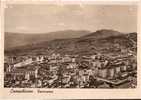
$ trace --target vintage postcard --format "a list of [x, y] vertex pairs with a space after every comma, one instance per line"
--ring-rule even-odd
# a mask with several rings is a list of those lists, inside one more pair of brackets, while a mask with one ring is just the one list
[[141, 84], [140, 80], [141, 76], [141, 72], [139, 59], [140, 51], [139, 44], [140, 46], [140, 23], [140, 19], [139, 15], [141, 2], [137, 1], [123, 2], [107, 1], [103, 2], [91, 1], [78, 1], [74, 2], [68, 1], [34, 1], [1, 1], [1, 33], [0, 66], [0, 83], [1, 87], [0, 96], [2, 100], [9, 99], [42, 99], [40, 100], [49, 99], [82, 99], [99, 98], [103, 99], [116, 98], [141, 98], [140, 94], [141, 92]]

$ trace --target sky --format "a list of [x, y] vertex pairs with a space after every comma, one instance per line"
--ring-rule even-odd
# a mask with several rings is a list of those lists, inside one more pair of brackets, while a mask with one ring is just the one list
[[84, 4], [78, 5], [80, 4], [72, 5], [65, 5], [45, 4], [9, 4], [5, 9], [5, 32], [24, 33], [37, 33], [35, 34], [42, 33], [46, 33], [55, 31], [66, 30], [86, 30], [94, 32], [94, 31], [102, 29], [111, 29], [126, 33], [131, 32], [136, 32], [137, 30], [137, 6], [133, 5], [96, 5]]

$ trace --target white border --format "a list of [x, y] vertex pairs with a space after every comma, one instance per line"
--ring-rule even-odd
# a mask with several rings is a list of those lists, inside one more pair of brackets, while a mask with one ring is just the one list
[[[5, 99], [23, 99], [21, 100], [28, 99], [65, 99], [94, 99], [92, 98], [101, 99], [108, 99], [112, 98], [112, 99], [116, 98], [121, 99], [129, 98], [130, 99], [134, 99], [141, 98], [141, 94], [140, 96], [141, 90], [141, 80], [140, 82], [141, 76], [140, 59], [141, 41], [141, 33], [140, 35], [141, 30], [140, 25], [141, 27], [141, 17], [139, 12], [141, 11], [141, 2], [139, 2], [139, 0], [117, 0], [112, 0], [106, 1], [108, 0], [103, 0], [97, 1], [99, 0], [90, 1], [78, 0], [74, 2], [75, 1], [65, 0], [49, 0], [49, 2], [45, 2], [45, 0], [6, 0], [8, 1], [2, 0], [1, 3], [1, 8], [0, 27], [1, 27], [0, 30], [1, 33], [0, 38], [1, 43], [0, 48], [0, 96], [2, 100]], [[45, 89], [48, 90], [53, 90], [53, 93], [49, 94], [49, 93], [40, 94], [36, 92], [37, 88], [31, 89], [31, 88], [27, 90], [31, 90], [30, 89], [34, 91], [34, 93], [10, 93], [10, 89], [6, 88], [3, 88], [3, 69], [4, 47], [4, 24], [4, 8], [7, 3], [14, 4], [30, 4], [48, 4], [52, 3], [57, 4], [75, 4], [79, 3], [92, 4], [114, 4], [120, 4], [124, 5], [131, 4], [137, 4], [138, 6], [138, 31], [137, 29], [138, 37], [138, 54], [137, 58], [138, 62], [138, 72], [137, 76], [138, 84], [136, 89]]]

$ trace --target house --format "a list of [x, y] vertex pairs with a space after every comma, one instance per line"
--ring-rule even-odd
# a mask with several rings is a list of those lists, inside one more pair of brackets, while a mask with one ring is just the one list
[[60, 58], [60, 54], [53, 53], [49, 58], [50, 59], [55, 59]]
[[73, 57], [72, 60], [73, 63], [76, 62], [76, 58]]
[[72, 60], [70, 56], [69, 55], [65, 55], [62, 59], [62, 62], [72, 62]]
[[39, 78], [37, 81], [37, 87], [42, 87], [42, 82]]
[[132, 68], [133, 70], [137, 69], [137, 63], [135, 61], [132, 65]]
[[26, 60], [22, 63], [25, 65], [31, 64], [33, 62], [32, 58], [30, 58]]
[[33, 66], [30, 65], [28, 66], [18, 67], [13, 69], [10, 73], [14, 78], [15, 79], [22, 77], [24, 79], [30, 80], [31, 77], [37, 78], [38, 76], [38, 68], [36, 68], [32, 65]]
[[106, 68], [101, 68], [100, 70], [99, 68], [98, 75], [98, 76], [103, 78], [107, 78], [108, 73], [108, 69]]
[[115, 62], [110, 65], [113, 66], [114, 70], [115, 70], [115, 74], [119, 74], [117, 73], [121, 72], [121, 66], [124, 64], [122, 62], [114, 61]]
[[121, 70], [120, 66], [115, 66], [115, 73], [117, 74], [121, 72]]
[[109, 66], [107, 73], [108, 71], [108, 77], [109, 79], [113, 79], [115, 74], [115, 70], [114, 66]]
[[20, 67], [24, 65], [23, 62], [19, 62], [19, 63], [14, 64], [14, 67]]
[[4, 63], [4, 72], [11, 72], [12, 68], [12, 65], [7, 64], [9, 63]]
[[110, 61], [106, 60], [103, 62], [103, 66], [105, 67], [108, 66], [109, 62]]
[[87, 75], [83, 75], [79, 77], [79, 83], [80, 87], [83, 87], [85, 83], [89, 81], [89, 76]]
[[96, 60], [95, 63], [97, 68], [102, 68], [102, 63], [98, 60]]
[[99, 69], [97, 68], [93, 69], [92, 68], [90, 75], [94, 76], [94, 77], [98, 76], [99, 72]]
[[49, 67], [50, 71], [54, 71], [58, 69], [59, 66], [57, 65], [50, 65]]
[[96, 55], [92, 55], [91, 57], [90, 55], [91, 59], [95, 60], [96, 59]]
[[127, 71], [127, 66], [126, 65], [122, 65], [121, 67], [121, 71]]
[[92, 63], [93, 68], [96, 68], [96, 62], [94, 60]]
[[25, 78], [26, 80], [30, 80], [30, 74], [28, 72], [25, 74]]
[[64, 75], [63, 80], [62, 78], [62, 83], [69, 83], [71, 76], [69, 75]]
[[43, 56], [37, 56], [36, 59], [37, 62], [43, 62], [44, 58]]
[[21, 62], [14, 64], [14, 67], [21, 67], [32, 63], [33, 62], [32, 58], [28, 58], [30, 59], [27, 59]]
[[50, 64], [54, 64], [58, 62], [57, 61], [56, 59], [50, 59], [48, 63]]
[[79, 68], [82, 69], [88, 69], [90, 67], [90, 63], [87, 61], [83, 61], [79, 62]]
[[77, 67], [77, 64], [75, 63], [69, 63], [67, 67], [67, 69], [72, 69]]

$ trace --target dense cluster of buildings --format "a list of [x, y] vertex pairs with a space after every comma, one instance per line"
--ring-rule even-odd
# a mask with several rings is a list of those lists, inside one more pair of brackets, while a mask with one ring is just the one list
[[[63, 55], [52, 53], [54, 54], [48, 55], [31, 56], [5, 57], [4, 70], [4, 86], [7, 87], [16, 87], [21, 88], [28, 87], [35, 88], [33, 87], [40, 88], [44, 87], [47, 88], [105, 88], [118, 87], [118, 85], [123, 84], [130, 81], [134, 78], [136, 77], [137, 64], [136, 59], [133, 55], [114, 57], [115, 58], [107, 57], [101, 54], [89, 55], [82, 56], [78, 55]], [[132, 83], [130, 87], [134, 87], [137, 85]]]

